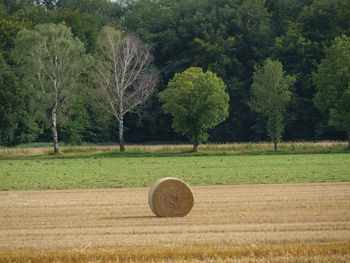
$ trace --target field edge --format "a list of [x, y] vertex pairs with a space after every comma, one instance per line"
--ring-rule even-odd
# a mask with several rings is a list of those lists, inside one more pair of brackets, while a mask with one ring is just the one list
[[350, 240], [346, 241], [340, 242], [305, 243], [279, 243], [238, 246], [233, 244], [217, 245], [194, 245], [190, 247], [175, 246], [175, 247], [164, 246], [152, 247], [133, 247], [111, 248], [95, 248], [91, 249], [87, 248], [64, 250], [28, 250], [0, 251], [0, 262], [166, 262], [170, 262], [174, 261], [179, 262], [222, 262], [227, 260], [231, 261], [268, 262], [282, 261], [295, 262], [321, 262], [334, 261], [347, 262], [350, 258]]

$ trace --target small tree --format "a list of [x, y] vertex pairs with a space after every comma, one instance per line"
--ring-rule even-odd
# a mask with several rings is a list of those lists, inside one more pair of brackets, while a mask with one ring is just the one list
[[327, 48], [325, 57], [318, 66], [318, 71], [313, 76], [313, 82], [317, 88], [317, 92], [314, 99], [315, 106], [324, 112], [329, 112], [329, 124], [335, 126], [342, 130], [347, 132], [348, 136], [348, 146], [350, 150], [350, 38], [344, 35], [335, 39], [331, 47]]
[[193, 149], [196, 153], [199, 144], [205, 142], [208, 138], [207, 130], [214, 127], [225, 120], [228, 116], [229, 96], [225, 90], [226, 87], [223, 81], [213, 73], [208, 71], [204, 74], [201, 68], [192, 67], [181, 73], [177, 73], [172, 80], [169, 81], [167, 89], [158, 94], [160, 101], [164, 103], [163, 108], [166, 113], [170, 113], [173, 117], [173, 122], [172, 127], [177, 131], [189, 138], [193, 145]]
[[283, 116], [287, 104], [291, 98], [291, 93], [289, 90], [290, 86], [295, 82], [295, 78], [284, 74], [281, 63], [278, 61], [274, 61], [270, 59], [267, 59], [263, 67], [256, 67], [253, 77], [253, 83], [251, 86], [251, 90], [252, 96], [250, 104], [251, 109], [259, 113], [261, 113], [268, 118], [267, 123], [267, 132], [274, 144], [274, 150], [277, 151], [277, 144], [280, 140], [284, 129]]
[[99, 38], [99, 49], [97, 56], [98, 64], [96, 68], [98, 76], [94, 81], [100, 87], [99, 99], [102, 104], [107, 105], [106, 109], [118, 119], [119, 129], [119, 137], [120, 151], [124, 152], [124, 120], [125, 114], [133, 111], [151, 96], [157, 83], [157, 74], [154, 68], [151, 67], [152, 58], [149, 47], [133, 36], [125, 36], [119, 31], [117, 31], [110, 27], [105, 27], [102, 32]]
[[22, 65], [21, 70], [27, 85], [31, 87], [36, 100], [46, 118], [50, 120], [55, 153], [59, 153], [57, 125], [57, 116], [66, 109], [74, 96], [73, 94], [76, 87], [76, 83], [87, 64], [87, 57], [85, 54], [85, 49], [82, 42], [72, 36], [71, 30], [62, 24], [43, 24], [35, 26], [34, 30], [23, 30], [18, 33], [13, 54], [15, 60]]

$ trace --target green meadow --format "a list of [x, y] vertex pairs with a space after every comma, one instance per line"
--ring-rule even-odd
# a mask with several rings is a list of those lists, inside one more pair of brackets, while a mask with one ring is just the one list
[[191, 186], [202, 185], [267, 184], [290, 183], [350, 182], [350, 154], [345, 153], [335, 154], [297, 154], [275, 155], [189, 156], [183, 157], [179, 156], [171, 157], [115, 157], [82, 158], [24, 159], [0, 160], [0, 190], [31, 190], [109, 188], [142, 187], [149, 187], [159, 178], [168, 176], [180, 178], [188, 182]]

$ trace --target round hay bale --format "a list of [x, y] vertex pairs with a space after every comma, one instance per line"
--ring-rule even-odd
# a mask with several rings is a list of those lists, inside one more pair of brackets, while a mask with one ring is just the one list
[[191, 189], [186, 183], [181, 180], [176, 178], [167, 177], [158, 180], [154, 184], [150, 190], [148, 199], [151, 210], [159, 217], [182, 217], [187, 215], [191, 210], [193, 206], [194, 202], [193, 194]]

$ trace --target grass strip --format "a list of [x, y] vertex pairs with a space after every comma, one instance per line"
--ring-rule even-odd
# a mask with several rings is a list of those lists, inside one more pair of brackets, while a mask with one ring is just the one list
[[260, 142], [262, 143], [239, 143], [217, 144], [209, 144], [201, 145], [198, 152], [192, 152], [192, 145], [126, 145], [126, 152], [119, 152], [119, 145], [96, 145], [74, 146], [61, 146], [61, 154], [53, 154], [52, 148], [47, 145], [43, 147], [43, 144], [39, 144], [39, 147], [30, 147], [25, 145], [21, 148], [0, 148], [0, 159], [51, 159], [74, 158], [84, 158], [125, 157], [172, 157], [195, 156], [224, 156], [247, 155], [274, 155], [297, 154], [315, 154], [338, 153], [350, 153], [346, 143], [344, 142], [291, 142], [279, 143], [279, 152], [274, 152], [272, 143]]
[[0, 160], [0, 190], [34, 190], [57, 189], [84, 189], [149, 187], [157, 180], [163, 177], [175, 177], [185, 181], [192, 186], [201, 185], [224, 185], [257, 184], [302, 183], [341, 182], [350, 182], [350, 154], [297, 154], [295, 155], [253, 155], [219, 156], [157, 157], [145, 157], [131, 158], [127, 157], [111, 158], [102, 158], [42, 159], [8, 160]]

